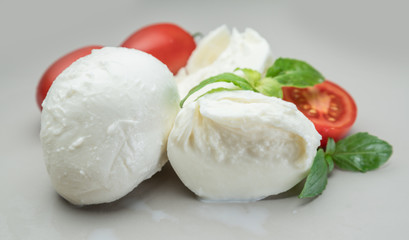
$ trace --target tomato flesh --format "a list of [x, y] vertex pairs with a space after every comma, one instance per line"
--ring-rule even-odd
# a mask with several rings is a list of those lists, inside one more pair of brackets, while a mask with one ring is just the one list
[[71, 52], [63, 56], [57, 60], [51, 65], [47, 69], [42, 76], [37, 86], [36, 95], [36, 99], [38, 107], [42, 110], [42, 104], [53, 82], [59, 74], [74, 62], [80, 58], [90, 54], [93, 49], [98, 49], [104, 47], [97, 45], [93, 45], [91, 46], [86, 46]]
[[326, 80], [324, 82], [308, 88], [284, 87], [283, 90], [283, 99], [294, 103], [297, 107], [306, 117], [312, 121], [316, 129], [322, 135], [321, 146], [325, 146], [329, 137], [333, 138], [336, 141], [344, 137], [349, 131], [356, 119], [357, 113], [357, 108], [354, 100], [344, 89], [332, 82]]
[[190, 34], [180, 27], [174, 24], [168, 23], [159, 23], [144, 27], [134, 33], [125, 40], [121, 45], [122, 47], [133, 48], [149, 53], [165, 64], [173, 74], [177, 73], [179, 69], [185, 66], [192, 52], [197, 47], [194, 39]]

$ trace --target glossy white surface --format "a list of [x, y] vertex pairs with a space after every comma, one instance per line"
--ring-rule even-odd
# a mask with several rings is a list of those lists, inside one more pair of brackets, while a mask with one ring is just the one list
[[[409, 88], [408, 7], [407, 1], [326, 1], [322, 0], [302, 1], [236, 1], [232, 3], [210, 0], [199, 4], [192, 1], [93, 1], [69, 1], [61, 2], [45, 0], [22, 2], [6, 0], [0, 6], [0, 109], [1, 113], [0, 156], [0, 239], [226, 239], [408, 239], [409, 207], [408, 203], [409, 161], [407, 157], [407, 143], [409, 112], [407, 92]], [[299, 200], [294, 196], [298, 190], [254, 203], [207, 203], [199, 201], [182, 184], [169, 166], [119, 201], [110, 204], [80, 208], [72, 206], [60, 198], [53, 189], [45, 169], [39, 140], [40, 114], [35, 102], [35, 87], [42, 73], [55, 59], [72, 50], [88, 44], [118, 45], [130, 34], [140, 27], [157, 21], [169, 21], [177, 23], [192, 32], [207, 32], [224, 23], [242, 30], [246, 27], [252, 27], [268, 40], [277, 56], [291, 57], [306, 60], [319, 69], [325, 76], [341, 85], [353, 95], [360, 111], [352, 132], [367, 131], [389, 141], [394, 147], [394, 153], [389, 163], [378, 170], [364, 174], [336, 170], [331, 174], [327, 188], [323, 195], [313, 200]]]

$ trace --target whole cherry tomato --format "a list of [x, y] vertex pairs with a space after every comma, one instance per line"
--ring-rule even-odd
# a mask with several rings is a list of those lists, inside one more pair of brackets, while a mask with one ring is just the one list
[[168, 23], [159, 23], [157, 24], [149, 25], [137, 31], [127, 38], [121, 45], [122, 47], [133, 48], [149, 53], [164, 63], [174, 75], [177, 73], [179, 69], [185, 66], [192, 52], [197, 47], [194, 38], [190, 34], [180, 27], [174, 24]]
[[316, 85], [312, 87], [306, 88], [284, 87], [283, 90], [283, 99], [294, 103], [303, 114], [312, 121], [316, 129], [322, 135], [321, 146], [326, 146], [328, 137], [332, 138], [336, 141], [344, 137], [349, 131], [356, 119], [357, 113], [357, 108], [354, 100], [343, 88], [327, 80], [322, 83]]
[[104, 47], [97, 45], [91, 45], [93, 46], [88, 46], [78, 49], [67, 54], [57, 60], [50, 66], [48, 68], [43, 75], [40, 80], [37, 87], [36, 96], [37, 103], [41, 111], [42, 109], [41, 105], [45, 98], [51, 85], [58, 75], [75, 61], [80, 58], [90, 54], [93, 49], [98, 49]]

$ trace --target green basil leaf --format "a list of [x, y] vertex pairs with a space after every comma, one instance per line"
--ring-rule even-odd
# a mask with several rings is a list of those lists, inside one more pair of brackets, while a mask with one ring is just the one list
[[336, 146], [336, 144], [333, 138], [328, 138], [325, 151], [325, 159], [328, 165], [328, 169], [329, 173], [333, 170], [334, 166], [334, 162], [332, 156], [335, 152]]
[[328, 172], [330, 173], [334, 168], [334, 162], [331, 156], [332, 155], [325, 155], [325, 159], [327, 163], [328, 167]]
[[276, 79], [268, 78], [264, 78], [260, 80], [258, 86], [255, 87], [257, 90], [259, 92], [267, 96], [273, 97], [272, 96], [280, 98], [284, 97], [283, 96], [282, 86]]
[[256, 87], [258, 85], [261, 78], [261, 73], [255, 70], [247, 68], [236, 68], [235, 71], [237, 71], [239, 70], [243, 72], [245, 76], [245, 79], [254, 87]]
[[267, 70], [266, 77], [274, 78], [281, 84], [286, 86], [303, 87], [308, 87], [322, 82], [325, 80], [321, 73], [319, 72], [306, 62], [294, 59], [284, 58], [278, 58], [271, 67]]
[[392, 153], [392, 147], [389, 143], [367, 133], [360, 132], [352, 135], [337, 142], [335, 152], [332, 156], [336, 166], [340, 168], [345, 170], [365, 172], [367, 171], [376, 169], [386, 162], [390, 157]]
[[189, 97], [194, 93], [206, 86], [213, 83], [220, 82], [226, 82], [231, 83], [238, 87], [239, 89], [244, 90], [248, 90], [257, 91], [257, 90], [253, 88], [249, 82], [245, 79], [232, 73], [224, 73], [211, 77], [203, 81], [189, 91], [189, 92], [185, 98], [181, 100], [180, 105], [181, 108], [188, 97]]
[[219, 88], [215, 88], [210, 90], [203, 94], [199, 96], [196, 100], [207, 94], [208, 94], [224, 91], [235, 91], [240, 90], [242, 89], [228, 88], [221, 87]]
[[333, 138], [328, 138], [327, 142], [326, 147], [325, 153], [331, 155], [333, 155], [335, 152], [336, 148], [336, 144]]
[[301, 198], [305, 198], [314, 197], [322, 193], [325, 188], [327, 184], [328, 171], [328, 167], [325, 159], [325, 155], [323, 149], [320, 148], [317, 152], [309, 174], [307, 177], [304, 187], [302, 191], [298, 197]]

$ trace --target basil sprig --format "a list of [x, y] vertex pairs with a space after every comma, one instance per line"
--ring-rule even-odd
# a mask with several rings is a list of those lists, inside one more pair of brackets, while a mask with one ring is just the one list
[[312, 86], [320, 82], [324, 81], [324, 77], [315, 69], [307, 63], [303, 61], [293, 59], [283, 58], [278, 58], [274, 63], [267, 71], [266, 76], [275, 79], [279, 83], [284, 86], [305, 87]]
[[180, 107], [183, 107], [184, 102], [193, 94], [208, 85], [217, 82], [224, 82], [231, 83], [236, 86], [233, 88], [223, 88], [223, 87], [210, 90], [198, 97], [215, 92], [228, 90], [232, 91], [237, 90], [249, 90], [261, 93], [268, 96], [272, 96], [282, 98], [283, 95], [282, 90], [282, 86], [306, 87], [313, 86], [324, 81], [324, 77], [315, 69], [306, 62], [294, 59], [286, 58], [278, 58], [274, 63], [267, 71], [264, 77], [258, 72], [254, 70], [246, 68], [237, 68], [235, 71], [239, 70], [243, 72], [244, 77], [242, 77], [232, 73], [223, 73], [206, 79], [190, 90], [186, 96], [180, 101]]
[[299, 198], [303, 198], [312, 197], [316, 196], [322, 193], [322, 192], [325, 188], [327, 184], [327, 177], [329, 172], [329, 168], [325, 159], [325, 155], [324, 151], [321, 147], [317, 152], [316, 156], [315, 156], [313, 164], [310, 170], [310, 174], [308, 175], [303, 189], [299, 196]]
[[329, 138], [327, 143], [325, 153], [322, 147], [318, 150], [303, 189], [298, 198], [306, 198], [318, 196], [323, 192], [326, 186], [328, 175], [335, 166], [344, 170], [360, 172], [365, 172], [379, 168], [382, 165], [389, 159], [392, 153], [392, 146], [387, 142], [365, 132], [360, 132], [340, 140], [336, 144], [333, 139]]
[[[190, 90], [185, 98], [181, 100], [180, 105], [180, 107], [182, 107], [184, 103], [190, 95], [191, 95], [204, 87], [210, 84], [220, 82], [225, 82], [234, 84], [237, 88], [237, 90], [241, 89], [242, 90], [251, 90], [256, 91], [250, 83], [245, 79], [232, 73], [224, 73], [217, 75], [204, 80], [198, 85], [194, 87]], [[229, 90], [230, 89], [224, 88], [216, 88], [219, 89], [215, 91]], [[213, 90], [211, 90], [206, 93], [202, 95], [202, 96], [211, 92]]]
[[[386, 162], [392, 154], [392, 146], [386, 142], [378, 138], [367, 133], [357, 133], [341, 140], [336, 143], [333, 139], [329, 138], [325, 150], [322, 148], [318, 149], [308, 176], [307, 177], [302, 191], [299, 195], [299, 198], [304, 198], [315, 197], [321, 194], [324, 190], [327, 184], [328, 175], [334, 168], [334, 166], [344, 170], [364, 172], [376, 169]], [[261, 93], [267, 96], [283, 97], [282, 87], [286, 86], [299, 87], [300, 88], [313, 86], [326, 80], [320, 73], [306, 62], [294, 59], [286, 58], [278, 58], [271, 67], [268, 68], [264, 77], [257, 71], [246, 68], [238, 68], [234, 71], [242, 71], [243, 77], [237, 75], [233, 73], [223, 73], [206, 79], [190, 90], [180, 103], [181, 108], [186, 100], [193, 94], [208, 85], [219, 82], [224, 82], [231, 83], [235, 86], [230, 88], [224, 87], [214, 88], [197, 97], [199, 98], [207, 94], [223, 91], [248, 90]]]

